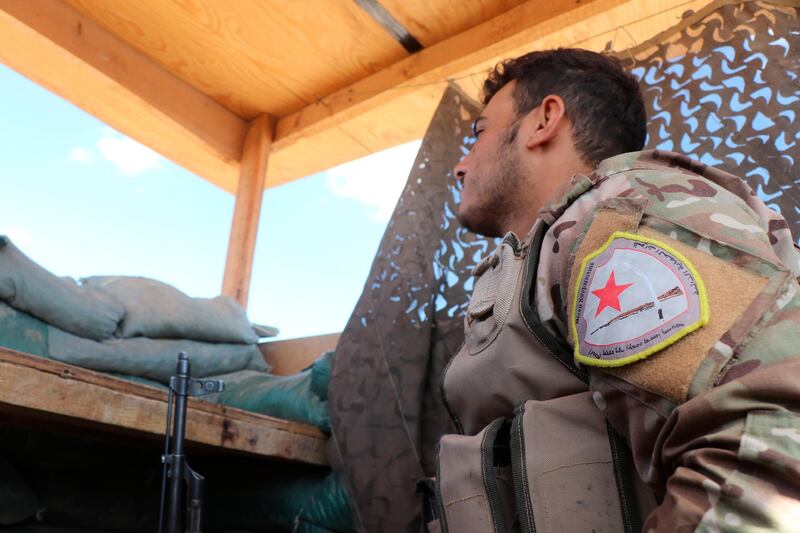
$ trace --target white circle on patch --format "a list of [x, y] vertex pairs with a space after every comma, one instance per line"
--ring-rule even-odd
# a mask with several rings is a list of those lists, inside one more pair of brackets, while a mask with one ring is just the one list
[[614, 234], [607, 244], [584, 260], [576, 292], [573, 317], [576, 336], [576, 358], [585, 364], [601, 366], [615, 366], [639, 359], [657, 351], [704, 324], [707, 319], [704, 309], [704, 291], [692, 265], [683, 257], [664, 243], [632, 234], [618, 232]]
[[588, 287], [590, 294], [584, 319], [587, 324], [587, 335], [583, 338], [587, 344], [597, 347], [602, 347], [632, 341], [659, 327], [686, 312], [689, 307], [686, 284], [664, 262], [645, 252], [626, 248], [614, 250], [607, 262], [597, 267]]

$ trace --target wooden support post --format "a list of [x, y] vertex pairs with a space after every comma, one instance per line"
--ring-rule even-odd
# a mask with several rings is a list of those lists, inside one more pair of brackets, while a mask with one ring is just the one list
[[246, 308], [253, 262], [259, 218], [266, 175], [268, 158], [273, 135], [273, 122], [269, 116], [262, 115], [250, 123], [243, 147], [240, 173], [228, 247], [226, 264], [221, 294], [231, 296]]

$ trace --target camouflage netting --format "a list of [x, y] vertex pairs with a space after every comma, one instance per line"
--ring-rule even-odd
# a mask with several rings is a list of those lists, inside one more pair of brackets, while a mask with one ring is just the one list
[[797, 189], [800, 178], [797, 165], [800, 161], [800, 78], [800, 2], [717, 1], [695, 14], [687, 15], [681, 25], [634, 49], [617, 54], [626, 68], [640, 78], [648, 112], [648, 147], [678, 152], [746, 179], [760, 198], [789, 221], [793, 235], [800, 236], [800, 194]]
[[[418, 531], [421, 510], [414, 493], [417, 479], [434, 475], [433, 458], [439, 436], [454, 430], [443, 406], [439, 387], [443, 368], [463, 340], [462, 318], [471, 288], [470, 270], [492, 243], [462, 230], [454, 218], [460, 192], [450, 170], [472, 142], [469, 125], [479, 108], [452, 88], [447, 90], [426, 134], [406, 186], [384, 236], [361, 297], [337, 347], [329, 393], [333, 435], [329, 452], [333, 466], [343, 473], [353, 497], [358, 522], [364, 531]], [[757, 194], [789, 221], [794, 235], [800, 235], [800, 213], [795, 162], [800, 156], [797, 110], [800, 99], [800, 2], [717, 1], [697, 14], [688, 13], [682, 23], [653, 40], [619, 54], [626, 67], [641, 79], [650, 121], [647, 147], [678, 151], [747, 179]]]
[[471, 143], [471, 121], [479, 108], [452, 88], [446, 92], [424, 138], [407, 183], [385, 233], [363, 291], [337, 347], [329, 390], [329, 406], [333, 431], [329, 456], [335, 469], [344, 471], [357, 507], [357, 518], [366, 531], [409, 531], [417, 529], [418, 505], [414, 495], [416, 480], [434, 472], [434, 449], [441, 435], [454, 430], [441, 399], [438, 382], [444, 366], [463, 340], [462, 323], [470, 283], [469, 271], [488, 250], [489, 242], [463, 230], [454, 217], [460, 193], [450, 171]]

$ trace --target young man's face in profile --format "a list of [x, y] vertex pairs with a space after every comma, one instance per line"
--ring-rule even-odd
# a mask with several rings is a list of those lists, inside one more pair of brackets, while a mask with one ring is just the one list
[[488, 236], [501, 236], [502, 230], [500, 224], [504, 211], [512, 204], [521, 180], [518, 151], [513, 133], [518, 124], [513, 95], [515, 83], [512, 81], [499, 90], [492, 98], [474, 124], [476, 141], [468, 155], [454, 167], [454, 173], [463, 186], [461, 200], [458, 212], [458, 218], [462, 225], [471, 231]]

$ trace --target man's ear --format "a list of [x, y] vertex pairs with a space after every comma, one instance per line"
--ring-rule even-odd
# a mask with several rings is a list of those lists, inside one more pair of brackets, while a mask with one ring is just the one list
[[563, 99], [557, 95], [549, 95], [544, 97], [540, 105], [531, 112], [533, 121], [526, 140], [526, 148], [531, 149], [543, 145], [550, 141], [558, 134], [560, 127], [566, 119], [565, 114], [565, 105]]

